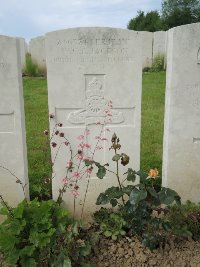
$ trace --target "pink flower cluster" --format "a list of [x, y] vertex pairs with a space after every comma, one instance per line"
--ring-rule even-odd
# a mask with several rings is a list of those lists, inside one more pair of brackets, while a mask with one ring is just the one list
[[69, 160], [66, 165], [66, 168], [71, 168], [73, 164], [72, 160]]
[[77, 171], [72, 173], [72, 177], [75, 177], [76, 179], [80, 178], [80, 172]]
[[90, 148], [92, 146], [87, 143], [81, 143], [81, 145], [80, 143], [78, 147], [82, 149], [86, 148]]
[[101, 141], [108, 141], [108, 139], [104, 137], [99, 136], [95, 136], [95, 139]]

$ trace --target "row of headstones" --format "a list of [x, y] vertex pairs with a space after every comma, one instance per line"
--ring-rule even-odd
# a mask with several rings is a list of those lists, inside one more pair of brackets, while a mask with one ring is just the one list
[[[80, 136], [87, 130], [90, 134], [85, 142], [90, 144], [90, 151], [94, 148], [98, 134], [104, 120], [103, 136], [109, 140], [114, 131], [120, 138], [120, 142], [123, 146], [123, 152], [130, 156], [130, 166], [137, 171], [140, 167], [140, 140], [141, 118], [142, 64], [142, 40], [141, 35], [133, 31], [109, 28], [78, 28], [52, 32], [46, 35], [46, 55], [48, 86], [49, 113], [54, 115], [50, 122], [51, 134], [55, 125], [62, 122], [62, 128], [58, 127], [71, 142], [73, 152], [77, 151], [80, 141], [75, 137]], [[200, 23], [173, 28], [168, 33], [167, 69], [166, 88], [164, 139], [163, 154], [163, 185], [175, 189], [184, 200], [200, 201], [200, 176], [199, 172], [200, 156]], [[17, 177], [26, 185], [25, 194], [28, 198], [28, 178], [22, 88], [20, 48], [19, 39], [0, 36], [0, 138], [0, 193], [11, 205], [15, 205], [23, 198], [24, 193], [19, 184]], [[86, 215], [95, 209], [95, 200], [98, 194], [116, 183], [112, 173], [109, 173], [104, 180], [100, 180], [91, 175], [85, 207]], [[66, 163], [70, 158], [65, 146], [61, 148], [54, 165], [53, 196], [56, 200], [59, 193], [59, 189], [63, 184], [63, 178], [66, 174]], [[101, 146], [95, 157], [102, 163], [109, 163], [113, 169], [112, 152], [109, 148], [111, 143], [103, 140]], [[78, 180], [80, 195], [76, 198], [80, 205], [76, 212], [80, 214], [81, 206], [87, 185], [87, 179]], [[112, 119], [105, 121], [105, 111], [110, 99], [114, 103], [111, 111]], [[64, 202], [69, 209], [73, 210], [73, 197], [66, 193], [64, 197]], [[52, 147], [52, 161], [56, 155], [56, 149]], [[126, 167], [122, 167], [121, 174], [125, 172]], [[57, 140], [58, 146], [61, 141]]]
[[[150, 67], [152, 64], [154, 58], [159, 55], [166, 56], [167, 46], [167, 32], [163, 31], [153, 32], [155, 33], [149, 32], [144, 31], [142, 32], [138, 32], [141, 34], [142, 42], [142, 67]], [[46, 68], [46, 63], [45, 42], [45, 37], [43, 36], [38, 36], [40, 37], [32, 38], [29, 43], [28, 45], [23, 38], [19, 38], [20, 40], [20, 45], [22, 61], [22, 66], [24, 69], [25, 65], [25, 55], [26, 53], [30, 53], [33, 61], [35, 63], [42, 69]]]

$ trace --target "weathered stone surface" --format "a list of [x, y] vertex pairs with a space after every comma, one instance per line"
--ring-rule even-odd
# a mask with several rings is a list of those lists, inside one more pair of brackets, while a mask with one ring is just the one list
[[[11, 172], [21, 180], [23, 184], [27, 184], [25, 191], [26, 198], [28, 195], [28, 187], [27, 160], [25, 138], [25, 133], [24, 114], [22, 85], [20, 57], [20, 45], [18, 39], [4, 36], [0, 36], [0, 141], [0, 194], [9, 204], [15, 206], [24, 198], [24, 193], [19, 183], [16, 183], [16, 178], [9, 172]], [[2, 166], [9, 169], [9, 171], [2, 168]]]
[[200, 175], [199, 171], [200, 157], [200, 68], [199, 59], [200, 37], [200, 23], [173, 28], [174, 29], [169, 30], [168, 35], [167, 69], [166, 90], [165, 119], [163, 160], [163, 185], [175, 189], [181, 196], [185, 200], [189, 199], [193, 201], [200, 202]]
[[162, 55], [166, 56], [167, 46], [167, 32], [163, 31], [156, 31], [158, 32], [154, 32], [153, 37], [153, 58], [154, 58], [158, 55]]
[[[121, 151], [130, 156], [130, 166], [134, 169], [139, 169], [140, 161], [140, 130], [142, 63], [141, 38], [137, 32], [125, 30], [109, 28], [77, 28], [52, 32], [46, 35], [46, 45], [48, 84], [49, 112], [56, 116], [50, 120], [51, 133], [56, 123], [63, 123], [63, 127], [58, 130], [64, 133], [71, 143], [74, 154], [78, 149], [79, 141], [76, 137], [83, 134], [86, 129], [90, 130], [90, 134], [86, 137], [86, 142], [91, 145], [90, 152], [88, 149], [88, 156], [92, 156], [97, 140], [96, 138], [102, 129], [104, 138], [110, 139], [99, 144], [103, 149], [96, 151], [94, 158], [102, 164], [109, 162], [111, 169], [115, 170], [115, 164], [112, 162], [113, 150], [109, 150], [111, 137], [114, 131], [119, 136], [122, 147]], [[95, 177], [96, 170], [95, 168], [90, 179], [89, 186], [84, 213], [86, 217], [97, 208], [95, 204], [98, 195], [108, 187], [117, 185], [116, 178], [109, 172], [104, 180], [100, 180]], [[70, 158], [70, 153], [62, 146], [56, 160], [54, 165], [55, 177], [53, 180], [53, 196], [55, 200], [58, 196], [58, 191], [62, 184], [62, 180], [66, 173], [66, 163]], [[80, 195], [76, 200], [77, 206], [76, 210], [78, 215], [80, 215], [88, 180], [85, 178], [78, 181]], [[104, 110], [107, 105], [109, 100], [113, 101], [112, 116], [112, 122], [106, 121], [106, 125], [102, 126], [105, 119]], [[72, 211], [74, 202], [73, 198], [68, 191], [64, 197], [64, 204]], [[121, 180], [123, 179], [122, 175], [127, 168], [122, 166], [120, 173]], [[56, 149], [52, 147], [52, 160], [54, 160], [56, 153]], [[110, 132], [106, 130], [110, 128]]]
[[151, 67], [153, 55], [153, 33], [151, 32], [142, 31], [138, 33], [142, 36], [142, 67]]
[[45, 37], [43, 36], [38, 36], [40, 37], [33, 38], [30, 40], [29, 45], [29, 52], [31, 55], [33, 61], [41, 68], [46, 68], [46, 63], [45, 46]]
[[20, 37], [17, 37], [18, 42], [19, 40], [20, 53], [21, 63], [22, 69], [24, 69], [26, 64], [26, 57], [27, 49], [25, 39]]

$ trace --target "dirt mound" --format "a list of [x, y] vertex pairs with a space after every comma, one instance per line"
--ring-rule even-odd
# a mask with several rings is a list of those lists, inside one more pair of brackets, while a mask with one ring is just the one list
[[166, 244], [164, 248], [160, 248], [152, 252], [148, 248], [144, 248], [140, 241], [136, 237], [128, 240], [125, 238], [119, 241], [114, 241], [103, 238], [99, 242], [94, 248], [93, 254], [90, 257], [91, 266], [94, 267], [148, 267], [152, 266], [173, 267], [200, 267], [200, 242], [196, 242], [192, 240], [188, 241], [180, 241], [178, 242], [170, 241], [170, 244]]

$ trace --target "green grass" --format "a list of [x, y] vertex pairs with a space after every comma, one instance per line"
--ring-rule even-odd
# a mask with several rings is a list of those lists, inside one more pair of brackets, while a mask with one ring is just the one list
[[[47, 92], [47, 84], [46, 79], [34, 78], [24, 78], [23, 82], [24, 84], [24, 97], [25, 107], [26, 125], [27, 143], [28, 157], [29, 171], [30, 189], [33, 196], [37, 188], [43, 184], [43, 179], [50, 176], [51, 170], [50, 160], [44, 160], [44, 151], [46, 140], [44, 136], [43, 131], [48, 128], [48, 115]], [[165, 79], [165, 72], [160, 72], [158, 73], [147, 73], [143, 74], [143, 84], [142, 107], [142, 118], [141, 141], [141, 169], [147, 171], [151, 168], [157, 168], [161, 173], [162, 157], [163, 124], [164, 107]], [[50, 154], [49, 149], [48, 151], [48, 157]]]
[[48, 149], [48, 158], [46, 161], [44, 155], [44, 151], [46, 147], [46, 139], [43, 133], [45, 129], [49, 129], [48, 122], [48, 111], [47, 88], [47, 83], [46, 79], [36, 78], [24, 78], [23, 82], [24, 88], [24, 101], [25, 111], [26, 129], [27, 147], [28, 157], [29, 173], [29, 177], [31, 193], [32, 193], [38, 189], [34, 185], [41, 186], [45, 177], [49, 177], [51, 173], [51, 167], [49, 158], [50, 152]]
[[151, 168], [157, 168], [161, 174], [162, 166], [162, 150], [163, 138], [164, 116], [164, 109], [165, 87], [165, 72], [159, 72], [157, 73], [144, 73], [143, 75], [142, 110], [142, 118], [141, 141], [141, 169], [146, 170], [146, 171]]

